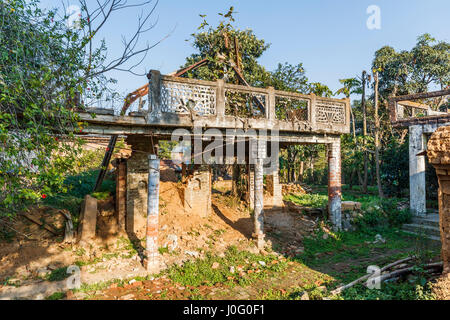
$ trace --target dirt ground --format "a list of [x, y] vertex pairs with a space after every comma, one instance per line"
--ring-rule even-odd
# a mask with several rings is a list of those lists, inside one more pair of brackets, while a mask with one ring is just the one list
[[[104, 201], [99, 201], [98, 228], [98, 239], [86, 246], [63, 242], [64, 218], [55, 209], [45, 208], [37, 208], [31, 211], [38, 219], [60, 231], [62, 235], [56, 236], [34, 223], [22, 217], [17, 219], [14, 227], [18, 232], [12, 242], [2, 242], [0, 246], [0, 287], [11, 285], [21, 286], [41, 282], [54, 271], [75, 264], [81, 266], [83, 282], [92, 283], [114, 279], [123, 279], [145, 274], [145, 270], [142, 266], [142, 257], [145, 240], [131, 242], [126, 234], [119, 234], [113, 220], [114, 204], [111, 198]], [[160, 222], [159, 245], [164, 268], [176, 264], [180, 265], [189, 260], [204, 256], [207, 251], [222, 256], [228, 246], [235, 246], [240, 249], [254, 252], [258, 251], [252, 239], [253, 223], [249, 210], [244, 205], [226, 194], [231, 187], [231, 181], [218, 181], [214, 187], [212, 199], [212, 211], [208, 219], [184, 212], [178, 185], [173, 170], [166, 170], [163, 175], [160, 187]], [[301, 243], [302, 238], [311, 233], [316, 224], [314, 217], [309, 218], [287, 208], [272, 211], [266, 210], [266, 221], [265, 225], [268, 243], [279, 253], [295, 255], [303, 251]]]
[[450, 300], [450, 274], [445, 274], [447, 275], [443, 275], [439, 278], [437, 280], [433, 285], [433, 292], [438, 300]]

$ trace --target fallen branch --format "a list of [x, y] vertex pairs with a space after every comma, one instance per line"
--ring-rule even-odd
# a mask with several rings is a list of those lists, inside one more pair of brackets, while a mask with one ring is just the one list
[[[380, 282], [382, 282], [388, 279], [405, 274], [410, 272], [413, 271], [414, 267], [415, 266], [411, 267], [400, 269], [384, 275], [381, 275], [380, 280]], [[430, 269], [434, 268], [441, 267], [443, 266], [443, 262], [438, 262], [436, 263], [432, 263], [428, 264], [423, 267], [425, 269]]]
[[[362, 277], [361, 277], [346, 285], [339, 287], [331, 292], [331, 295], [336, 295], [349, 288], [359, 283], [368, 279], [372, 276], [372, 274], [368, 274]], [[414, 257], [408, 257], [403, 259], [399, 260], [387, 265], [380, 269], [380, 273], [381, 272], [388, 270], [393, 267], [406, 262], [410, 261]]]
[[27, 238], [28, 239], [30, 239], [29, 235], [28, 235], [17, 230], [11, 226], [5, 221], [2, 219], [0, 219], [0, 224], [5, 226], [6, 227], [10, 229], [14, 232], [19, 234]]

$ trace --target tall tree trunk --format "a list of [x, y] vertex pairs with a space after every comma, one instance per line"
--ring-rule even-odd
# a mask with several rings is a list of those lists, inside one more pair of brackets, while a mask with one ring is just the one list
[[240, 176], [240, 168], [238, 164], [233, 164], [232, 178], [232, 194], [234, 197], [238, 197], [239, 196], [238, 183]]
[[364, 160], [364, 177], [363, 181], [362, 190], [363, 193], [367, 193], [368, 177], [368, 154], [366, 150], [366, 146], [367, 126], [366, 109], [365, 98], [366, 76], [366, 71], [362, 71], [362, 99], [361, 103], [363, 116], [363, 138]]
[[304, 181], [303, 180], [304, 168], [304, 161], [302, 160], [300, 161], [299, 170], [299, 177], [298, 177], [300, 182]]
[[376, 177], [378, 189], [379, 197], [384, 199], [384, 194], [382, 189], [380, 173], [380, 158], [379, 154], [380, 150], [380, 121], [378, 113], [379, 96], [378, 87], [379, 82], [378, 71], [376, 71], [374, 75], [375, 85], [374, 100], [374, 104], [375, 112], [374, 110], [375, 130], [375, 153]]

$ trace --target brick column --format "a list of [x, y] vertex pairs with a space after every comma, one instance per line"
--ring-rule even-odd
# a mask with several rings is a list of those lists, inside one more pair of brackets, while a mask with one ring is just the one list
[[126, 224], [125, 220], [126, 216], [126, 189], [127, 191], [126, 182], [127, 177], [126, 160], [121, 158], [117, 167], [116, 182], [116, 218], [119, 231], [126, 231]]
[[146, 240], [146, 268], [149, 273], [157, 273], [160, 269], [160, 265], [158, 247], [158, 231], [159, 223], [158, 225], [159, 211], [159, 195], [160, 173], [160, 159], [155, 155], [148, 155], [148, 162], [149, 169], [148, 178], [148, 196], [147, 217]]
[[[147, 216], [148, 184], [148, 174], [149, 172], [148, 155], [154, 153], [152, 142], [148, 137], [138, 136], [128, 136], [126, 142], [126, 143], [132, 147], [133, 151], [130, 158], [127, 160], [126, 197], [126, 231], [130, 236], [141, 239], [145, 236], [145, 232]], [[158, 143], [154, 139], [153, 143]]]
[[329, 145], [328, 158], [328, 199], [328, 215], [331, 222], [335, 230], [341, 230], [341, 159], [340, 138], [336, 138], [334, 142]]
[[443, 274], [450, 274], [450, 126], [439, 128], [431, 137], [428, 143], [428, 149], [427, 154], [431, 164], [435, 167], [439, 182], [439, 213], [441, 241], [442, 244], [441, 255], [444, 265]]

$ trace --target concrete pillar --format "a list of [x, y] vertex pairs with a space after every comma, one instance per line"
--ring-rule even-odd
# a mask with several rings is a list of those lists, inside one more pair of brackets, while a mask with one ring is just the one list
[[328, 215], [333, 227], [336, 231], [341, 229], [342, 225], [341, 212], [341, 157], [340, 142], [340, 138], [336, 138], [334, 142], [329, 145], [328, 158], [328, 165], [329, 169], [328, 176]]
[[257, 242], [257, 247], [260, 249], [264, 248], [264, 216], [263, 205], [264, 207], [263, 198], [263, 159], [258, 157], [254, 166], [254, 195], [254, 237]]
[[441, 252], [441, 256], [443, 263], [443, 274], [450, 274], [450, 126], [439, 128], [431, 137], [428, 143], [428, 150], [427, 152], [430, 163], [435, 167], [437, 176], [439, 181], [439, 222], [442, 247]]
[[417, 156], [417, 154], [423, 151], [425, 146], [424, 143], [425, 138], [422, 126], [420, 125], [409, 126], [409, 164], [410, 186], [410, 209], [413, 215], [422, 215], [426, 214], [425, 168], [425, 156]]
[[82, 246], [83, 245], [87, 244], [94, 239], [95, 239], [96, 235], [97, 210], [97, 199], [87, 194], [84, 199], [80, 216], [80, 223], [78, 227], [78, 240]]
[[249, 206], [252, 211], [255, 207], [254, 205], [255, 195], [255, 181], [254, 169], [254, 165], [250, 164], [248, 165], [248, 169], [249, 189]]
[[277, 207], [282, 207], [283, 205], [282, 189], [281, 185], [279, 181], [279, 160], [277, 155], [272, 161], [269, 173], [266, 177], [266, 185], [267, 191], [271, 194], [272, 198], [272, 206]]
[[147, 217], [146, 240], [146, 268], [149, 273], [157, 273], [160, 269], [160, 265], [158, 247], [158, 234], [159, 202], [160, 167], [160, 161], [156, 155], [148, 155], [148, 162], [149, 169], [148, 178], [148, 194]]

